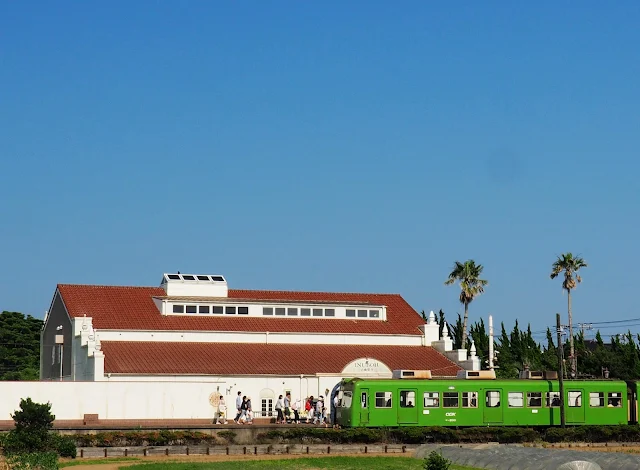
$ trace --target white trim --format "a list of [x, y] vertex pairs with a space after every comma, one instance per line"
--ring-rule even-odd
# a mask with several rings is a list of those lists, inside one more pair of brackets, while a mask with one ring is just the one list
[[337, 344], [408, 346], [423, 346], [423, 335], [408, 335], [333, 333], [279, 332], [216, 331], [205, 332], [201, 331], [159, 331], [149, 330], [145, 331], [133, 330], [100, 330], [100, 342], [116, 342], [120, 341], [137, 342], [187, 342], [210, 343], [305, 344]]

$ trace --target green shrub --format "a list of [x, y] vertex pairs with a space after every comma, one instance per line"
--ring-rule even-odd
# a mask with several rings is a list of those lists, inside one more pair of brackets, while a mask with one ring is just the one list
[[58, 456], [56, 452], [33, 452], [31, 453], [23, 453], [10, 456], [7, 460], [9, 467], [13, 470], [58, 470]]
[[228, 443], [233, 444], [237, 435], [234, 431], [226, 430], [217, 433], [218, 436], [226, 440]]
[[60, 457], [76, 458], [77, 454], [76, 442], [72, 437], [56, 434], [50, 434], [50, 445], [51, 450], [56, 452]]
[[433, 450], [429, 455], [424, 461], [424, 470], [449, 470], [451, 465], [451, 461], [445, 458], [440, 454]]

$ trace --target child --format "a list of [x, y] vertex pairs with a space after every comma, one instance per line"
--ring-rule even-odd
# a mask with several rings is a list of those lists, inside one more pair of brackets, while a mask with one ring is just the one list
[[[220, 396], [217, 415], [216, 424], [227, 424], [226, 415], [226, 405], [223, 396]], [[220, 422], [223, 421], [222, 423]]]

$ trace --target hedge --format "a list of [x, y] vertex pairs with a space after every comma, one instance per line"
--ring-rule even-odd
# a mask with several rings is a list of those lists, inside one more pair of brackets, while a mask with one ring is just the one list
[[80, 434], [72, 435], [79, 447], [112, 447], [135, 446], [162, 446], [185, 445], [211, 445], [232, 443], [235, 436], [234, 431], [222, 431], [215, 435], [193, 431], [177, 431], [162, 430], [158, 431], [102, 432], [94, 434]]
[[[339, 429], [302, 427], [281, 427], [258, 434], [257, 441], [261, 443], [317, 443], [348, 444], [389, 443], [418, 444], [427, 442], [442, 443], [482, 443], [491, 442], [510, 443], [543, 442], [555, 443], [562, 442], [640, 442], [640, 425], [620, 425], [618, 426], [580, 426], [563, 428], [488, 427], [453, 428], [437, 427], [364, 428]], [[191, 431], [176, 431], [163, 430], [157, 431], [105, 432], [94, 434], [79, 434], [68, 436], [80, 447], [164, 446], [181, 445], [226, 445], [234, 443], [236, 434], [233, 430], [223, 430], [213, 434]]]

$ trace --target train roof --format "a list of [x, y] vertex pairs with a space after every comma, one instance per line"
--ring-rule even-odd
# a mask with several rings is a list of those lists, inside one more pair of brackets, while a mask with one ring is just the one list
[[[445, 383], [456, 384], [478, 384], [487, 385], [494, 384], [520, 386], [527, 384], [535, 385], [536, 384], [546, 384], [557, 383], [559, 380], [535, 379], [461, 379], [456, 378], [410, 379], [361, 378], [342, 379], [344, 383], [385, 383], [392, 382], [397, 383], [418, 384], [425, 385], [429, 383], [437, 384], [441, 385]], [[590, 385], [615, 385], [626, 384], [626, 381], [614, 379], [564, 379], [565, 387], [573, 384]]]

